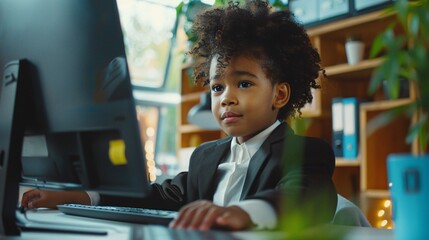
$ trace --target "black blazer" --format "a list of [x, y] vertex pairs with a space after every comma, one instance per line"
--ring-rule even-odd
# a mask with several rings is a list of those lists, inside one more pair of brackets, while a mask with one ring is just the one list
[[[336, 209], [337, 195], [332, 179], [335, 163], [335, 159], [331, 146], [320, 139], [295, 135], [293, 131], [286, 123], [282, 123], [272, 132], [254, 155], [250, 161], [242, 193], [240, 199], [263, 199], [272, 205], [278, 214], [296, 211], [301, 211], [317, 222], [329, 222], [332, 218]], [[212, 200], [216, 189], [215, 177], [218, 166], [229, 153], [232, 137], [227, 137], [222, 139], [201, 144], [191, 155], [188, 172], [180, 173], [172, 179], [168, 179], [161, 184], [152, 184], [151, 194], [146, 199], [127, 199], [101, 195], [101, 205], [123, 205], [150, 208], [176, 210], [188, 203], [198, 200]]]

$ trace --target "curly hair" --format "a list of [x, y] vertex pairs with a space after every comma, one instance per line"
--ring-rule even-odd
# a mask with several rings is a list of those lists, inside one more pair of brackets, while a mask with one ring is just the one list
[[313, 99], [311, 89], [321, 88], [316, 80], [321, 72], [324, 77], [324, 71], [320, 65], [320, 57], [317, 51], [312, 46], [309, 38], [303, 26], [298, 23], [290, 11], [274, 11], [266, 1], [248, 1], [242, 8], [238, 2], [229, 2], [228, 6], [208, 9], [198, 15], [191, 30], [197, 35], [197, 40], [189, 52], [192, 57], [199, 60], [195, 67], [193, 76], [196, 84], [208, 85], [209, 78], [210, 61], [215, 55], [219, 56], [218, 63], [221, 73], [228, 64], [231, 58], [239, 54], [249, 54], [259, 61], [267, 77], [273, 84], [287, 82], [291, 88], [291, 93], [289, 101], [279, 112], [277, 118], [284, 119], [289, 116], [293, 116], [297, 113], [301, 114], [300, 109], [307, 103], [311, 103]]

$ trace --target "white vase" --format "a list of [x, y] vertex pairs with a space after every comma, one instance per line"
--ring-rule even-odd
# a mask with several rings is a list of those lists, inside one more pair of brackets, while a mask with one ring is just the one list
[[348, 64], [352, 64], [350, 65], [356, 64], [361, 61], [362, 61], [364, 54], [364, 50], [365, 46], [363, 42], [354, 40], [350, 41], [348, 41], [345, 43], [345, 47], [347, 59]]

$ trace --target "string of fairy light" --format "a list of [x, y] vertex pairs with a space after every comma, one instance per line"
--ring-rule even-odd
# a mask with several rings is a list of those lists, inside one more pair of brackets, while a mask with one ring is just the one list
[[152, 108], [146, 109], [140, 106], [136, 106], [137, 114], [137, 118], [139, 123], [141, 134], [142, 139], [144, 144], [143, 146], [145, 155], [146, 163], [146, 167], [149, 180], [153, 182], [156, 180], [156, 173], [155, 154], [156, 132], [156, 126], [157, 114], [150, 111], [157, 111]]
[[376, 224], [378, 228], [383, 228], [392, 229], [393, 227], [393, 225], [391, 217], [391, 209], [392, 205], [391, 200], [387, 199], [380, 201], [378, 209], [376, 211]]
[[149, 177], [150, 181], [155, 181], [156, 179], [156, 173], [155, 156], [154, 151], [155, 153], [155, 129], [152, 127], [148, 127], [145, 132], [148, 139], [146, 140], [144, 144], [144, 148], [146, 155], [145, 155], [147, 163], [147, 168], [149, 173]]

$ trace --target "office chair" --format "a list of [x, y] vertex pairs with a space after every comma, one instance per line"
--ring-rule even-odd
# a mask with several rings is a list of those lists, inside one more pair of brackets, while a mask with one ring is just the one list
[[358, 207], [353, 203], [347, 199], [342, 196], [338, 194], [338, 201], [335, 215], [331, 223], [333, 224], [340, 225], [352, 226], [371, 227], [371, 226], [369, 222], [359, 207]]

